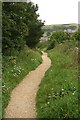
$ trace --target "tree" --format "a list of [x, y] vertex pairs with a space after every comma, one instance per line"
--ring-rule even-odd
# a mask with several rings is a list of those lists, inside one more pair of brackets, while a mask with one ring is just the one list
[[80, 41], [80, 31], [76, 31], [76, 32], [72, 34], [72, 39], [78, 41]]
[[54, 41], [58, 43], [61, 43], [68, 39], [69, 39], [69, 37], [67, 33], [61, 30], [59, 31], [53, 32], [50, 38], [51, 41]]
[[2, 48], [3, 54], [8, 54], [10, 55], [12, 50], [14, 49], [19, 51], [23, 49], [26, 44], [30, 47], [35, 47], [35, 46], [39, 41], [39, 39], [42, 35], [43, 33], [41, 28], [45, 24], [40, 21], [42, 20], [38, 20], [39, 15], [35, 12], [38, 10], [38, 6], [33, 4], [32, 2], [27, 3], [26, 1], [26, 3], [18, 2], [3, 2], [2, 5], [2, 20], [3, 18], [2, 27], [2, 33], [3, 31], [2, 40], [2, 44], [3, 44]]
[[[26, 19], [29, 18], [28, 21], [25, 21], [28, 26], [29, 32], [29, 34], [26, 39], [26, 44], [30, 47], [35, 47], [38, 42], [40, 41], [40, 37], [42, 36], [43, 32], [42, 27], [44, 24], [45, 23], [40, 21], [42, 20], [38, 20], [39, 14], [36, 14], [36, 13], [38, 9], [38, 5], [35, 5], [30, 2], [29, 5], [31, 6], [28, 6], [28, 9], [29, 13], [27, 17], [26, 15]], [[32, 9], [31, 7], [32, 5]]]
[[58, 43], [62, 43], [66, 40], [69, 40], [70, 39], [70, 35], [67, 33], [61, 30], [51, 33], [50, 37], [49, 38], [49, 44], [47, 50], [53, 49], [57, 43], [60, 44]]
[[2, 20], [3, 18], [2, 26], [2, 33], [3, 31], [2, 40], [2, 44], [3, 44], [2, 48], [3, 54], [8, 54], [10, 55], [12, 50], [14, 49], [19, 51], [19, 50], [23, 49], [23, 48], [25, 44], [24, 36], [27, 35], [28, 35], [28, 29], [27, 25], [22, 21], [24, 20], [20, 18], [24, 15], [23, 14], [25, 7], [23, 10], [23, 3], [22, 6], [18, 3], [12, 3], [12, 2], [10, 3], [6, 2], [8, 3], [3, 3], [2, 6], [3, 10], [2, 8]]

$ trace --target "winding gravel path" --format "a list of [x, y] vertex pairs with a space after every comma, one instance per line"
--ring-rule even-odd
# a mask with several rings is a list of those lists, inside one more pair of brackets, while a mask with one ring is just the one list
[[38, 92], [38, 88], [41, 81], [45, 74], [45, 73], [49, 68], [51, 64], [51, 60], [48, 58], [47, 53], [44, 53], [44, 51], [42, 57], [43, 61], [42, 64], [40, 64], [34, 71], [28, 72], [30, 73], [26, 76], [25, 77], [22, 81], [12, 92], [10, 101], [5, 111], [6, 111], [5, 114], [5, 118], [36, 118], [36, 99], [35, 101], [37, 90]]

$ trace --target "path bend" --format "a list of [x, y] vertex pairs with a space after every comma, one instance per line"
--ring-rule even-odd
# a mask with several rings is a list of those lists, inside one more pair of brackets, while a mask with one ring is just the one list
[[12, 92], [10, 101], [5, 111], [5, 118], [36, 118], [36, 100], [35, 100], [38, 89], [38, 87], [41, 81], [44, 76], [46, 71], [48, 70], [51, 65], [51, 61], [48, 57], [46, 52], [45, 54], [44, 51], [42, 57], [43, 61], [42, 64], [40, 64], [34, 71], [28, 72], [30, 73], [26, 76], [25, 77], [19, 85], [15, 88], [14, 89]]

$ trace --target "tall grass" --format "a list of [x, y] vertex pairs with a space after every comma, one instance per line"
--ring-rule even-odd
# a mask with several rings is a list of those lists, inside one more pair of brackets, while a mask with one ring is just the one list
[[50, 57], [52, 61], [52, 65], [50, 69], [46, 72], [45, 76], [42, 81], [40, 85], [40, 87], [37, 94], [37, 104], [36, 102], [37, 110], [37, 117], [40, 118], [61, 118], [59, 119], [68, 118], [78, 118], [79, 114], [78, 107], [78, 73], [78, 64], [77, 62], [78, 56], [77, 54], [78, 52], [75, 46], [75, 41], [67, 41], [63, 44], [61, 44], [57, 46], [53, 49], [49, 51], [48, 50], [49, 57]]
[[0, 120], [2, 117], [2, 69], [1, 71], [2, 65], [2, 55], [0, 51]]
[[37, 45], [38, 49], [46, 51], [48, 46], [49, 46], [49, 41], [40, 41]]
[[29, 71], [33, 70], [34, 69], [42, 62], [41, 55], [38, 51], [29, 49], [29, 48], [22, 50], [19, 54], [19, 52], [14, 53], [14, 55], [10, 56], [3, 56], [3, 82], [2, 84], [3, 94], [2, 98], [3, 102], [3, 115], [5, 110], [5, 109], [7, 106], [10, 99], [10, 95], [12, 90], [13, 90], [14, 86], [15, 88], [25, 76], [26, 75], [30, 72]]

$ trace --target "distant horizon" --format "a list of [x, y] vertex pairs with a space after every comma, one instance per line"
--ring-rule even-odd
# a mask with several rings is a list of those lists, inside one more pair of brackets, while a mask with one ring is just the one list
[[43, 24], [46, 25], [66, 25], [71, 24], [76, 25], [74, 24], [78, 25], [78, 23], [66, 23], [60, 24], [62, 23], [57, 24], [59, 23], [55, 24], [54, 23], [52, 24]]
[[56, 24], [63, 24], [74, 23], [78, 24], [78, 4], [79, 0], [48, 0], [44, 1], [40, 0], [31, 0], [34, 4], [38, 4], [39, 8], [37, 12], [37, 14], [38, 12], [40, 16], [39, 18], [40, 20], [45, 21], [45, 25]]

